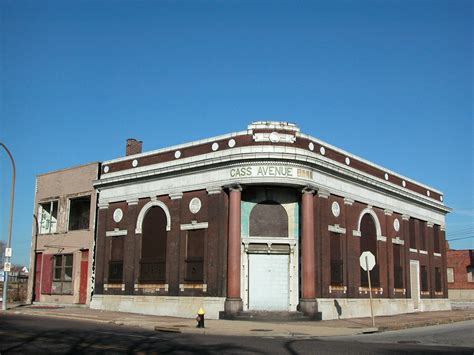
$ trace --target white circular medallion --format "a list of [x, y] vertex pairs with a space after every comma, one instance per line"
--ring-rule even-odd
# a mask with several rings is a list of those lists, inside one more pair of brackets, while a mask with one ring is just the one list
[[103, 170], [104, 170], [104, 173], [108, 173], [110, 169], [109, 166], [105, 166]]
[[443, 196], [441, 194], [440, 196], [440, 200], [442, 203], [443, 199]]
[[338, 203], [339, 202], [334, 201], [331, 206], [332, 212], [335, 217], [338, 217], [340, 214], [340, 207]]
[[189, 209], [191, 213], [195, 214], [199, 212], [201, 208], [201, 200], [198, 198], [196, 197], [192, 199], [191, 200], [189, 204]]
[[320, 151], [321, 155], [325, 155], [325, 149], [322, 145], [320, 148]]
[[400, 229], [400, 223], [398, 219], [395, 219], [393, 223], [393, 226], [396, 232], [397, 230], [397, 233]]
[[426, 193], [429, 198], [430, 195], [430, 191], [428, 189]]
[[181, 156], [181, 152], [178, 150], [176, 150], [174, 155], [176, 159], [180, 158]]
[[113, 217], [114, 221], [118, 223], [122, 220], [123, 216], [123, 212], [122, 209], [118, 208], [114, 210]]
[[219, 148], [219, 144], [216, 142], [215, 141], [212, 145], [212, 149], [213, 151], [217, 151]]
[[308, 148], [312, 151], [314, 151], [314, 146], [313, 142], [311, 142], [308, 144]]
[[274, 143], [278, 143], [280, 141], [280, 137], [278, 133], [276, 132], [272, 132], [269, 137], [270, 141]]
[[236, 145], [236, 141], [234, 139], [230, 139], [228, 142], [228, 146], [231, 148], [235, 146]]
[[132, 161], [132, 165], [133, 167], [137, 167], [138, 163], [138, 161], [139, 160], [135, 159]]
[[386, 172], [384, 176], [385, 180], [388, 180], [389, 178], [389, 176]]
[[402, 182], [402, 186], [405, 187], [406, 187], [406, 182], [404, 179]]
[[350, 165], [350, 158], [348, 157], [346, 157], [345, 160], [346, 165]]

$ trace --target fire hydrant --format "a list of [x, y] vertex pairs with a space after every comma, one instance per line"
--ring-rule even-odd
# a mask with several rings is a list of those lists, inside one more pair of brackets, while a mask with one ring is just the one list
[[198, 322], [197, 324], [197, 328], [204, 328], [205, 312], [203, 308], [201, 306], [200, 308], [197, 315], [196, 320]]

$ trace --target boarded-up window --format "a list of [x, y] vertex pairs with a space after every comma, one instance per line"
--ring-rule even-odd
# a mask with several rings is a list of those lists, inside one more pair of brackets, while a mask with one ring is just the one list
[[421, 286], [421, 290], [422, 292], [426, 292], [429, 291], [428, 286], [428, 276], [427, 267], [425, 266], [421, 266], [420, 269]]
[[402, 259], [402, 249], [401, 245], [397, 244], [393, 244], [393, 252], [394, 274], [394, 287], [399, 289], [403, 288], [403, 269], [402, 264], [403, 266]]
[[467, 281], [470, 282], [474, 282], [474, 275], [473, 277], [474, 271], [474, 266], [468, 266], [467, 269]]
[[58, 201], [52, 201], [40, 204], [38, 213], [39, 217], [39, 234], [44, 234], [55, 233], [57, 224], [58, 205]]
[[409, 229], [410, 239], [410, 243], [409, 247], [413, 249], [417, 249], [416, 236], [415, 220], [412, 217], [409, 221]]
[[56, 255], [54, 258], [53, 281], [52, 284], [52, 294], [73, 294], [72, 286], [73, 264], [73, 254], [66, 254], [64, 255]]
[[440, 292], [442, 291], [441, 276], [441, 270], [439, 267], [435, 267], [435, 290], [436, 292]]
[[91, 198], [90, 196], [86, 196], [82, 197], [76, 198], [70, 200], [69, 219], [69, 223], [68, 230], [81, 230], [88, 229], [89, 227], [90, 208]]
[[454, 268], [450, 267], [448, 267], [447, 270], [447, 282], [449, 283], [453, 283], [454, 281]]
[[143, 221], [142, 234], [142, 244], [140, 266], [140, 282], [146, 283], [165, 282], [166, 278], [166, 260], [167, 238], [167, 230], [166, 232], [167, 220], [166, 215], [164, 211], [161, 207], [155, 206], [148, 210]]
[[190, 230], [187, 232], [186, 243], [186, 257], [185, 262], [186, 266], [185, 273], [185, 280], [195, 282], [204, 282], [204, 257], [205, 235], [205, 229], [197, 229], [195, 230]]
[[420, 250], [427, 250], [426, 235], [426, 222], [422, 221], [419, 222], [420, 232]]
[[124, 236], [119, 236], [117, 237], [113, 237], [111, 241], [111, 256], [109, 264], [109, 271], [108, 282], [113, 283], [121, 283], [123, 278], [123, 264], [124, 242]]
[[250, 214], [250, 223], [249, 230], [250, 236], [275, 237], [288, 237], [288, 216], [283, 206], [275, 201], [268, 200], [261, 202], [254, 206]]
[[[365, 214], [362, 218], [360, 226], [361, 237], [360, 240], [360, 249], [361, 253], [364, 251], [370, 251], [375, 256], [376, 260], [376, 264], [370, 273], [371, 279], [371, 283], [373, 287], [380, 287], [379, 274], [379, 266], [377, 260], [377, 239], [375, 222], [373, 218], [370, 214]], [[367, 272], [360, 268], [361, 274], [361, 286], [368, 287], [368, 277]]]
[[331, 285], [336, 286], [343, 286], [343, 269], [342, 246], [342, 235], [332, 232], [330, 234], [330, 240], [331, 262]]
[[438, 225], [434, 225], [433, 228], [433, 233], [434, 251], [436, 253], [440, 253], [440, 238], [439, 227]]

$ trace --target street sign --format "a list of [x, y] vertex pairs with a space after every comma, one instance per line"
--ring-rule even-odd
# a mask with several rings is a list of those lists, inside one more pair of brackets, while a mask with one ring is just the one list
[[[361, 268], [365, 271], [367, 271], [367, 265], [370, 272], [376, 264], [375, 260], [375, 256], [369, 251], [365, 251], [361, 254], [360, 259], [360, 264]], [[367, 262], [366, 260], [367, 257]]]
[[12, 248], [5, 248], [5, 257], [12, 257]]
[[4, 271], [6, 272], [10, 272], [11, 270], [11, 263], [7, 262], [5, 262], [4, 265]]

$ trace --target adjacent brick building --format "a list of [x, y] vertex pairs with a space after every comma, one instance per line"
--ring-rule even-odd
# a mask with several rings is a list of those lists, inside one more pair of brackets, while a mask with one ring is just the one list
[[39, 175], [36, 179], [36, 188], [29, 284], [28, 285], [28, 302], [35, 302], [61, 304], [89, 304], [93, 285], [92, 278], [95, 223], [97, 199], [93, 183], [99, 177], [100, 163], [94, 163]]
[[[362, 251], [370, 251], [376, 256], [376, 265], [371, 274], [376, 315], [450, 308], [446, 276], [445, 215], [451, 210], [444, 205], [442, 192], [362, 159], [301, 132], [297, 126], [284, 122], [255, 122], [243, 131], [141, 154], [141, 142], [129, 140], [127, 151], [130, 155], [102, 163], [100, 178], [94, 185], [100, 192], [98, 205], [95, 264], [95, 290], [91, 304], [93, 308], [190, 317], [202, 306], [209, 318], [249, 311], [298, 311], [324, 319], [343, 318], [369, 315], [367, 274], [359, 267], [359, 257]], [[138, 153], [130, 147], [138, 147]]]
[[466, 250], [457, 250], [447, 249], [447, 277], [449, 298], [452, 300], [461, 301], [474, 301], [474, 250], [470, 249]]

